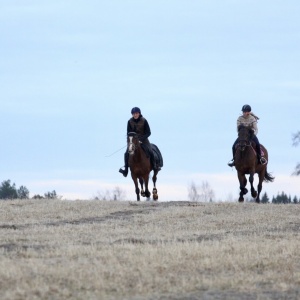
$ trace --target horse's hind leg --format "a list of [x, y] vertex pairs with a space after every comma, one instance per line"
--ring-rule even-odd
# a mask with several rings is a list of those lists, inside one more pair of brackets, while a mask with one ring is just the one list
[[251, 186], [251, 194], [253, 198], [256, 198], [257, 196], [257, 192], [254, 188], [253, 184], [254, 180], [254, 173], [251, 173], [249, 177], [249, 181]]
[[158, 171], [155, 171], [153, 177], [152, 176], [153, 185], [154, 185], [152, 193], [153, 195], [153, 200], [156, 200], [154, 201], [158, 200], [158, 195], [156, 187], [156, 183]]
[[257, 188], [258, 188], [258, 192], [256, 200], [256, 203], [260, 203], [260, 194], [262, 190], [262, 183], [265, 176], [265, 172], [261, 172], [258, 174], [259, 178], [259, 182]]

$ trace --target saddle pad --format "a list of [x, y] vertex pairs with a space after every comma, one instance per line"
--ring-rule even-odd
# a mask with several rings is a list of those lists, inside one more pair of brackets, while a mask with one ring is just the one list
[[159, 149], [156, 145], [151, 143], [151, 147], [154, 155], [154, 157], [156, 161], [159, 165], [161, 167], [163, 167], [163, 158]]

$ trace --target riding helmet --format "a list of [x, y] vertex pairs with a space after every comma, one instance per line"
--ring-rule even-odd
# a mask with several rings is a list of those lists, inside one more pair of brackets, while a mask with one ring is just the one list
[[245, 104], [242, 108], [242, 112], [251, 112], [251, 106], [246, 104], [246, 106]]
[[131, 114], [138, 113], [142, 114], [141, 113], [141, 112], [140, 108], [136, 107], [133, 107], [131, 111]]

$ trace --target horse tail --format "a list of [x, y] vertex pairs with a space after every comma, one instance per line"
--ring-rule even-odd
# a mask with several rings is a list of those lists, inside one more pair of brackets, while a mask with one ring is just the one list
[[265, 176], [264, 177], [264, 181], [267, 182], [273, 182], [275, 178], [276, 177], [274, 177], [269, 173], [267, 171], [267, 167], [266, 169]]

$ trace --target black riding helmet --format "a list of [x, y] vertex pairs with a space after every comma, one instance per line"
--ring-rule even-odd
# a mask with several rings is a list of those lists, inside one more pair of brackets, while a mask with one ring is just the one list
[[251, 112], [251, 106], [246, 104], [246, 106], [245, 104], [242, 108], [242, 112]]
[[133, 107], [131, 111], [131, 114], [138, 113], [142, 114], [141, 113], [141, 112], [140, 108], [136, 107]]

